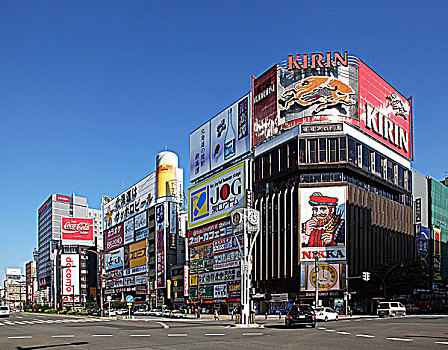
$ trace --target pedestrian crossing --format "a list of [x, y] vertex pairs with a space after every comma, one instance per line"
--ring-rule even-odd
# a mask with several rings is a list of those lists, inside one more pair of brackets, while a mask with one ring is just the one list
[[72, 318], [74, 319], [43, 319], [35, 318], [31, 320], [4, 320], [0, 321], [0, 327], [5, 326], [24, 326], [28, 325], [47, 324], [51, 324], [78, 323], [101, 322], [109, 322], [109, 319], [87, 318], [78, 319]]

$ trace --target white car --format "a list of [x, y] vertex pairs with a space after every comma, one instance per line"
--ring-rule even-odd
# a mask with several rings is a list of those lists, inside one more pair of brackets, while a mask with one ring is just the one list
[[317, 307], [319, 308], [315, 308], [316, 320], [323, 321], [328, 322], [326, 321], [333, 320], [338, 321], [339, 317], [338, 313], [331, 308], [329, 307]]
[[149, 311], [149, 315], [154, 316], [161, 316], [162, 314], [162, 312], [161, 311], [157, 309], [154, 309]]
[[404, 305], [399, 302], [380, 302], [377, 309], [377, 313], [379, 317], [390, 316], [396, 316], [400, 315], [405, 316], [406, 314], [406, 309]]
[[8, 306], [0, 306], [0, 317], [9, 317], [10, 315], [10, 310]]
[[167, 309], [166, 309], [162, 311], [162, 316], [165, 317], [170, 317], [171, 315], [171, 311]]

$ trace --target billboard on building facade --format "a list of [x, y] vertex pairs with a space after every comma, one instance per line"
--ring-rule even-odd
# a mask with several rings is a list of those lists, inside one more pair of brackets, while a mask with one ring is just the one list
[[147, 257], [147, 253], [146, 240], [142, 240], [135, 243], [124, 247], [124, 268], [127, 269], [143, 266], [146, 266]]
[[[319, 291], [338, 290], [345, 288], [345, 264], [341, 263], [340, 264], [332, 263], [319, 263], [318, 266], [317, 278]], [[301, 263], [301, 291], [314, 291], [316, 288], [316, 272], [314, 263]]]
[[[254, 115], [254, 125], [253, 130], [255, 146], [267, 139], [297, 124], [323, 121], [344, 122], [355, 126], [381, 143], [408, 159], [412, 159], [412, 105], [408, 100], [357, 57], [335, 52], [332, 57], [321, 54], [305, 54], [297, 61], [284, 61], [273, 67], [254, 81], [253, 91]], [[320, 55], [317, 62], [314, 55]]]
[[433, 279], [437, 281], [443, 280], [442, 279], [441, 273], [442, 265], [442, 261], [441, 240], [441, 236], [442, 232], [441, 227], [434, 225], [433, 226], [433, 240], [434, 244], [433, 255]]
[[108, 270], [112, 270], [123, 267], [124, 263], [124, 248], [122, 247], [115, 250], [108, 252], [105, 256], [105, 268], [108, 272]]
[[219, 271], [206, 272], [199, 275], [199, 285], [209, 284], [213, 284], [223, 282], [230, 282], [239, 281], [241, 278], [241, 272], [240, 268], [235, 268]]
[[189, 256], [191, 261], [200, 259], [209, 258], [213, 256], [213, 242], [210, 242], [205, 244], [193, 246], [189, 248], [190, 252]]
[[240, 266], [241, 260], [241, 255], [239, 250], [234, 250], [232, 251], [227, 252], [220, 254], [215, 254], [213, 258], [214, 259], [213, 264], [213, 268], [216, 270]]
[[64, 268], [61, 269], [62, 279], [62, 295], [69, 296], [73, 296], [80, 295], [80, 280], [79, 275], [80, 265], [79, 254], [61, 254], [61, 264]]
[[61, 229], [62, 237], [62, 245], [74, 245], [93, 246], [94, 244], [93, 219], [81, 218], [77, 218], [61, 217], [62, 223]]
[[124, 222], [124, 245], [126, 245], [133, 242], [134, 240], [134, 218], [130, 218]]
[[358, 59], [359, 106], [360, 124], [361, 129], [379, 141], [408, 159], [412, 159], [412, 124], [411, 106], [410, 102], [362, 61]]
[[242, 245], [243, 240], [243, 236], [231, 236], [224, 238], [215, 240], [213, 243], [213, 252], [214, 254], [230, 250], [238, 249], [239, 246]]
[[193, 181], [203, 175], [249, 152], [251, 148], [251, 95], [247, 94], [230, 106], [218, 114], [209, 121], [190, 134], [190, 181]]
[[212, 240], [222, 238], [232, 234], [232, 226], [230, 217], [228, 217], [223, 219], [200, 227], [189, 231], [188, 234], [188, 245], [191, 246], [199, 244], [214, 241]]
[[278, 125], [277, 116], [278, 112], [277, 107], [277, 65], [274, 66], [257, 78], [253, 80], [252, 92], [253, 100], [253, 144], [254, 146], [275, 135], [278, 133]]
[[429, 228], [418, 226], [420, 229], [418, 233], [416, 230], [416, 252], [417, 257], [419, 257], [421, 262], [428, 268], [429, 268], [430, 264], [430, 232]]
[[123, 246], [124, 242], [124, 226], [122, 222], [121, 224], [104, 231], [105, 249], [107, 251]]
[[156, 282], [157, 288], [165, 288], [166, 281], [165, 270], [166, 263], [165, 259], [165, 206], [162, 202], [162, 204], [156, 206], [155, 212], [156, 214]]
[[114, 198], [103, 196], [102, 209], [103, 227], [106, 229], [123, 222], [127, 219], [132, 217], [144, 211], [154, 204], [154, 200], [156, 195], [156, 173], [153, 172], [133, 186]]
[[167, 202], [167, 204], [169, 208], [169, 248], [174, 250], [177, 249], [177, 237], [178, 227], [177, 208], [177, 204], [173, 202]]
[[189, 229], [194, 228], [222, 218], [226, 216], [232, 211], [245, 206], [245, 189], [246, 185], [245, 172], [245, 162], [242, 162], [197, 185], [190, 188], [188, 193], [189, 205]]
[[345, 246], [346, 238], [346, 210], [347, 186], [335, 187], [300, 188], [300, 216], [301, 242], [300, 261], [314, 261], [314, 252], [318, 252], [319, 260], [330, 261], [346, 259], [346, 250]]
[[71, 201], [71, 197], [69, 196], [58, 194], [56, 194], [56, 201], [64, 202], [66, 203], [70, 203]]
[[329, 120], [346, 120], [350, 122], [353, 120], [358, 120], [356, 66], [352, 66], [347, 64], [337, 66], [301, 69], [278, 66], [278, 104], [279, 114], [277, 127], [281, 130], [303, 122]]
[[157, 197], [173, 196], [175, 189], [173, 181], [177, 180], [178, 157], [174, 152], [165, 151], [158, 154], [156, 158], [157, 174]]

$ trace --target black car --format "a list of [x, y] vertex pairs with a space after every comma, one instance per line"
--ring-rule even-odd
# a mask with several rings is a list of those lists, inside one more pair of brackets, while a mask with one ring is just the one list
[[296, 325], [303, 325], [307, 326], [308, 325], [315, 329], [316, 323], [316, 316], [314, 311], [310, 305], [300, 304], [293, 304], [288, 308], [285, 321], [285, 326], [290, 327]]

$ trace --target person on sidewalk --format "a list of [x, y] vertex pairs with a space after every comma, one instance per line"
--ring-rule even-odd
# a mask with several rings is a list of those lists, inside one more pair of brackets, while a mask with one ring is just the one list
[[219, 320], [218, 310], [215, 310], [214, 314], [214, 318], [215, 322], [217, 320]]

